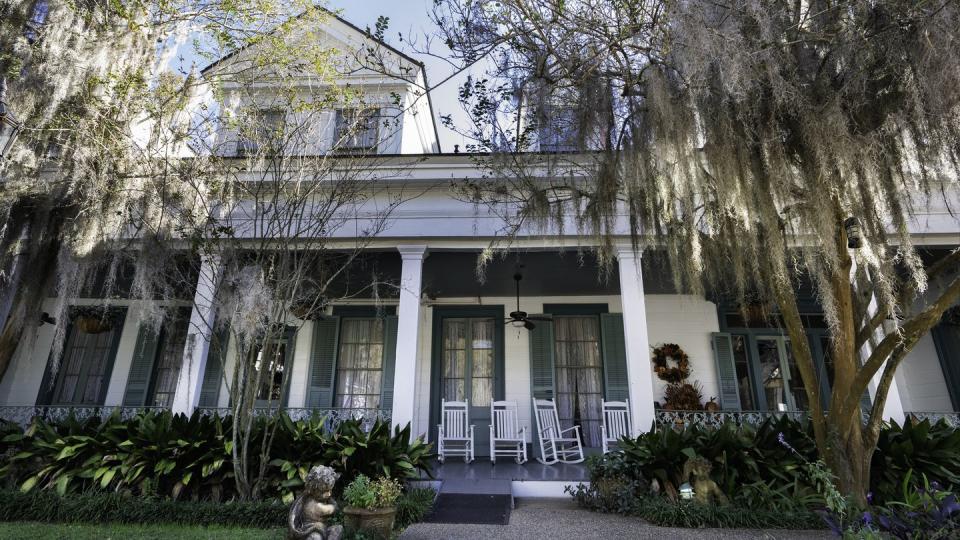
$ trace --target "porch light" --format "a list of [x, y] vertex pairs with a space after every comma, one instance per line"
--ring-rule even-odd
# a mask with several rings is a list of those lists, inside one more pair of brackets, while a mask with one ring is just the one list
[[689, 483], [685, 482], [680, 487], [679, 492], [682, 500], [692, 500], [694, 496], [694, 491], [692, 487]]
[[6, 78], [0, 78], [0, 157], [6, 158], [9, 153], [16, 138], [19, 133], [21, 125], [6, 103]]
[[857, 217], [849, 217], [844, 222], [844, 226], [847, 236], [849, 249], [858, 249], [862, 247], [862, 232], [861, 225]]

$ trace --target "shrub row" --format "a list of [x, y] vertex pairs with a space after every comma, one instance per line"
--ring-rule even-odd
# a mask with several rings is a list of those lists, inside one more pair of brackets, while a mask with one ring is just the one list
[[[189, 417], [164, 411], [142, 413], [127, 421], [115, 416], [82, 420], [70, 418], [55, 422], [36, 419], [24, 432], [9, 423], [0, 429], [3, 434], [0, 461], [0, 477], [8, 487], [17, 487], [23, 490], [50, 489], [60, 494], [98, 490], [132, 495], [220, 501], [236, 498], [232, 418], [195, 414]], [[391, 430], [389, 423], [377, 420], [367, 431], [359, 420], [344, 421], [331, 430], [326, 428], [325, 418], [318, 416], [295, 421], [282, 414], [255, 419], [249, 443], [249, 471], [255, 473], [263, 463], [265, 474], [253, 490], [260, 499], [290, 502], [301, 486], [309, 467], [326, 464], [341, 474], [337, 490], [361, 473], [373, 477], [385, 475], [399, 480], [418, 477], [421, 471], [428, 471], [429, 445], [417, 440], [411, 441], [409, 428]], [[269, 452], [262, 461], [258, 451], [266, 437], [272, 437]]]
[[277, 502], [237, 502], [223, 503], [192, 501], [176, 501], [165, 499], [126, 496], [116, 493], [79, 493], [62, 497], [51, 491], [36, 490], [28, 492], [16, 490], [2, 490], [0, 494], [0, 521], [34, 521], [50, 523], [103, 523], [148, 524], [211, 525], [264, 528], [283, 527], [286, 522], [288, 507]]
[[[142, 497], [130, 497], [115, 493], [98, 492], [75, 494], [63, 497], [53, 492], [37, 490], [26, 492], [15, 490], [0, 490], [0, 522], [15, 521], [32, 521], [52, 523], [92, 523], [214, 525], [237, 527], [266, 528], [286, 527], [288, 506], [275, 502], [234, 502], [224, 503], [174, 500]], [[401, 530], [423, 519], [430, 510], [435, 499], [435, 491], [425, 488], [415, 488], [402, 495], [397, 502], [396, 530]], [[337, 514], [332, 521], [341, 522], [343, 514]]]
[[[667, 429], [622, 441], [622, 456], [594, 465], [594, 472], [601, 477], [630, 478], [657, 481], [662, 488], [674, 492], [683, 481], [684, 466], [690, 457], [702, 456], [712, 463], [712, 478], [730, 499], [753, 507], [776, 504], [788, 499], [813, 504], [817, 504], [817, 488], [807, 475], [805, 463], [817, 461], [818, 457], [811, 426], [786, 417], [770, 418], [755, 429], [727, 424], [718, 429], [691, 428], [681, 431]], [[926, 420], [921, 422], [893, 423], [883, 428], [872, 463], [872, 490], [874, 501], [880, 503], [897, 498], [901, 493], [901, 480], [911, 474], [914, 479], [926, 478], [954, 491], [960, 485], [960, 432], [942, 421], [934, 424]]]

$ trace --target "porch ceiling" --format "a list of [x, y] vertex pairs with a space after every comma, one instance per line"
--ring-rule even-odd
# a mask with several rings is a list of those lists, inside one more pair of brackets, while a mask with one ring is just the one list
[[[451, 251], [447, 252], [431, 252], [424, 263], [424, 292], [430, 298], [490, 296], [512, 296], [516, 293], [513, 276], [519, 266], [523, 279], [521, 286], [521, 296], [533, 296], [616, 295], [620, 293], [619, 275], [616, 267], [612, 268], [609, 276], [603, 276], [601, 269], [593, 255], [585, 254], [581, 257], [576, 252], [540, 251], [515, 252], [502, 259], [498, 259], [489, 264], [486, 271], [485, 279], [481, 284], [476, 275], [476, 266], [479, 253], [474, 251]], [[672, 292], [669, 276], [657, 271], [655, 262], [644, 260], [644, 291], [649, 294]]]

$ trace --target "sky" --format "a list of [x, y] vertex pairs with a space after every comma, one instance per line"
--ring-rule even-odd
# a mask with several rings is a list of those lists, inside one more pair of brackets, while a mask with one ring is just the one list
[[[443, 60], [426, 55], [418, 55], [406, 44], [407, 39], [414, 39], [418, 47], [423, 47], [425, 35], [435, 31], [428, 14], [434, 0], [329, 0], [329, 7], [339, 13], [341, 17], [361, 28], [374, 27], [378, 16], [389, 17], [389, 26], [386, 34], [388, 43], [425, 63], [428, 81], [432, 84], [444, 80], [452, 71], [451, 66]], [[440, 115], [452, 115], [454, 122], [462, 125], [467, 117], [457, 100], [457, 87], [464, 81], [464, 75], [450, 80], [432, 90], [431, 96], [442, 152], [453, 152], [453, 144], [459, 144], [462, 150], [468, 142], [459, 135], [442, 126], [438, 119]], [[399, 42], [398, 33], [403, 33], [404, 42]]]

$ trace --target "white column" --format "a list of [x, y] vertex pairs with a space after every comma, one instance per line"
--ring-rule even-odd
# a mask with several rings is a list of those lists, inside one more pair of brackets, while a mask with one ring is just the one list
[[[895, 421], [902, 426], [905, 420], [905, 413], [896, 377], [891, 381], [882, 414], [883, 420], [888, 421]], [[879, 386], [886, 364], [885, 362], [876, 372], [867, 386], [871, 404], [876, 400]], [[880, 309], [875, 294], [871, 294], [871, 298], [867, 308], [866, 320], [870, 320]], [[886, 321], [874, 331], [874, 338], [878, 344], [889, 332], [895, 331], [894, 327], [887, 329]], [[866, 362], [873, 350], [873, 345], [869, 339], [859, 351], [861, 365]], [[851, 281], [858, 267], [854, 257], [851, 269]]]
[[414, 414], [417, 359], [419, 336], [419, 323], [421, 311], [422, 272], [423, 262], [427, 254], [427, 245], [404, 245], [396, 247], [402, 256], [402, 265], [398, 314], [398, 332], [396, 348], [392, 416], [392, 425], [402, 427], [413, 421]]
[[634, 252], [631, 246], [618, 246], [619, 275], [624, 326], [630, 408], [634, 435], [651, 430], [655, 418], [654, 407], [654, 392], [648, 335], [643, 280], [639, 254]]
[[218, 257], [213, 256], [203, 258], [198, 278], [181, 368], [172, 407], [174, 413], [192, 414], [198, 404], [211, 341], [215, 314], [214, 297], [222, 275], [222, 266]]

